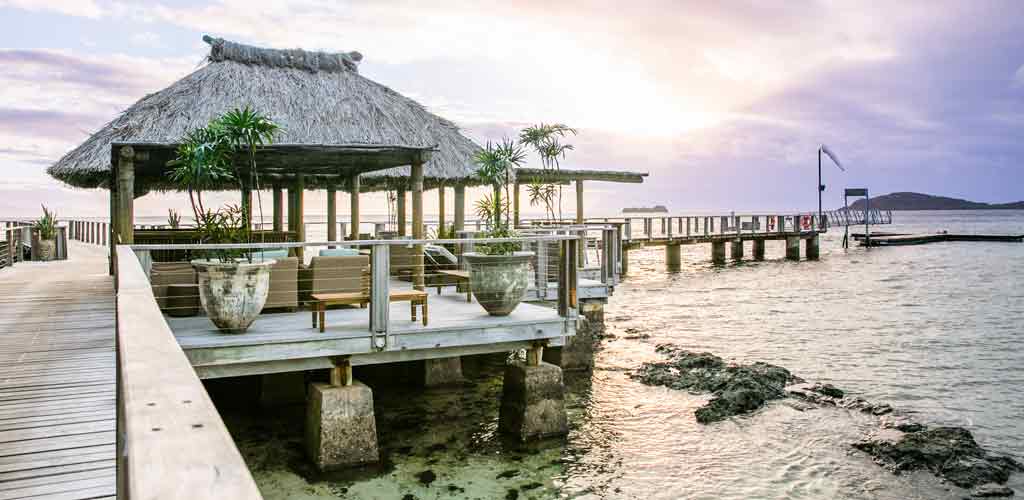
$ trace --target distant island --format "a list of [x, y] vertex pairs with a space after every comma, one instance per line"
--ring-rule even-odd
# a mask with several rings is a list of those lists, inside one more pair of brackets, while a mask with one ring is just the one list
[[623, 208], [622, 213], [668, 213], [667, 207], [663, 205], [656, 205], [652, 207], [629, 207]]
[[[898, 192], [870, 198], [870, 205], [871, 209], [890, 210], [982, 210], [1005, 209], [1019, 209], [1024, 210], [1024, 201], [1000, 204], [993, 204], [925, 194], [912, 192]], [[862, 199], [850, 205], [850, 209], [861, 210], [865, 209], [865, 203]]]

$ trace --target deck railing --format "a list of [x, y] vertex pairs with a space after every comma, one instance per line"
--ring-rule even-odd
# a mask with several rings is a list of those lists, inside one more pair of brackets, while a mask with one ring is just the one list
[[79, 219], [67, 219], [62, 222], [68, 227], [68, 238], [75, 241], [102, 246], [108, 246], [110, 234], [110, 226], [108, 222], [100, 221], [94, 221]]
[[[827, 218], [819, 217], [817, 213], [797, 213], [795, 214], [740, 214], [691, 216], [669, 215], [647, 216], [629, 216], [585, 219], [587, 224], [615, 224], [621, 227], [621, 241], [626, 242], [663, 239], [676, 239], [723, 236], [763, 235], [817, 231], [822, 232], [827, 231], [829, 224]], [[564, 220], [562, 221], [530, 221], [531, 224], [576, 225], [576, 221]]]
[[[572, 296], [571, 303], [561, 306], [568, 318], [575, 318], [577, 311], [579, 233], [562, 231], [558, 234], [538, 234], [514, 238], [492, 239], [412, 239], [233, 244], [139, 244], [131, 247], [137, 254], [147, 275], [153, 280], [154, 287], [167, 286], [177, 281], [184, 283], [192, 281], [192, 271], [185, 260], [178, 263], [153, 262], [153, 253], [183, 252], [187, 259], [199, 258], [207, 253], [219, 250], [247, 251], [259, 260], [262, 252], [292, 250], [291, 256], [284, 258], [266, 257], [277, 260], [271, 279], [271, 296], [267, 306], [291, 309], [310, 306], [310, 295], [323, 287], [325, 292], [335, 291], [330, 287], [358, 287], [362, 274], [371, 307], [368, 329], [381, 334], [380, 339], [374, 338], [384, 350], [389, 344], [387, 337], [390, 307], [373, 308], [372, 303], [386, 304], [392, 281], [405, 281], [409, 288], [425, 290], [452, 288], [471, 297], [466, 280], [452, 275], [450, 271], [468, 270], [468, 265], [460, 258], [464, 253], [474, 251], [481, 244], [512, 243], [533, 254], [529, 264], [527, 296], [542, 300], [561, 300]], [[339, 249], [348, 248], [362, 252], [351, 257], [365, 256], [365, 264], [352, 259], [318, 262], [315, 250]], [[161, 296], [158, 288], [156, 297], [166, 312], [173, 315], [174, 301], [181, 297]], [[305, 258], [297, 263], [293, 249], [307, 249]], [[440, 262], [448, 254], [456, 260]], [[293, 294], [297, 299], [285, 299], [286, 294]], [[333, 266], [317, 274], [326, 265]], [[295, 281], [289, 284], [281, 281]]]
[[124, 499], [257, 499], [262, 497], [243, 459], [203, 386], [175, 339], [156, 304], [148, 278], [134, 252], [127, 246], [117, 246], [117, 291], [117, 445], [118, 497]]

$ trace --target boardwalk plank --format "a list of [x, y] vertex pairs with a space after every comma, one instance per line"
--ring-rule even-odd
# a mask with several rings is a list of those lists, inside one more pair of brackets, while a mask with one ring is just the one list
[[56, 500], [94, 499], [115, 496], [116, 359], [115, 348], [115, 305], [112, 281], [106, 272], [107, 264], [103, 249], [71, 242], [68, 261], [47, 263], [19, 263], [5, 271], [0, 288], [0, 499], [29, 497]]

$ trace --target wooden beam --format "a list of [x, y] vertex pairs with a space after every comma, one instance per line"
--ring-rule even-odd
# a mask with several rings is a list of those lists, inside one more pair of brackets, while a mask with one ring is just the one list
[[465, 220], [465, 184], [457, 184], [454, 188], [454, 227], [455, 231], [460, 231], [464, 230]]
[[641, 183], [648, 174], [642, 172], [587, 170], [570, 170], [566, 169], [554, 170], [531, 168], [516, 168], [516, 177], [525, 179], [531, 182], [552, 183], [581, 180], [587, 180], [624, 183]]
[[281, 186], [278, 184], [273, 185], [273, 200], [272, 229], [276, 232], [281, 232], [283, 228], [283, 194]]
[[439, 215], [438, 234], [438, 238], [442, 237], [445, 233], [445, 220], [446, 216], [445, 203], [445, 187], [442, 183], [438, 188]]
[[397, 191], [396, 196], [396, 205], [397, 217], [396, 219], [398, 236], [407, 236], [407, 222], [406, 217], [407, 213], [406, 200], [406, 193], [405, 186], [400, 186]]
[[[328, 241], [337, 241], [337, 197], [335, 188], [332, 187], [327, 189], [327, 237]], [[332, 245], [330, 248], [334, 248]]]
[[[422, 162], [416, 162], [411, 165], [412, 214], [412, 235], [414, 239], [421, 239], [424, 237], [423, 230], [423, 166]], [[420, 290], [424, 289], [423, 245], [415, 245], [413, 256], [413, 288]]]
[[360, 179], [359, 175], [354, 175], [350, 181], [350, 214], [351, 220], [350, 224], [351, 240], [359, 240], [360, 212], [359, 202], [360, 190]]
[[149, 281], [136, 256], [129, 247], [123, 245], [116, 248], [118, 264], [116, 309], [118, 430], [117, 439], [118, 496], [122, 498], [255, 499], [262, 498], [247, 466], [214, 405], [157, 307]]

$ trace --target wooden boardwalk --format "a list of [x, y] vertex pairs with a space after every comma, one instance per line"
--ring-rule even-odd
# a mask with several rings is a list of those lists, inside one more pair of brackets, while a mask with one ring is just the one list
[[14, 267], [0, 270], [0, 500], [22, 498], [76, 499], [113, 498], [115, 494], [115, 307], [112, 280], [108, 273], [105, 248], [70, 242], [70, 260], [50, 263], [18, 263]]

